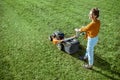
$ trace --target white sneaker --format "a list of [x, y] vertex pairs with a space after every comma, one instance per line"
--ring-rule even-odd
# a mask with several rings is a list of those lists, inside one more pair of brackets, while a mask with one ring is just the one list
[[92, 69], [93, 65], [85, 64], [82, 66], [87, 69]]

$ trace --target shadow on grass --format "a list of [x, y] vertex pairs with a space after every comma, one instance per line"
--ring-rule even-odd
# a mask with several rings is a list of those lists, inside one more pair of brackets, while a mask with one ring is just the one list
[[[109, 72], [110, 74], [106, 74], [101, 72], [101, 71], [95, 70], [94, 68], [93, 71], [97, 72], [97, 73], [99, 73], [109, 78], [109, 79], [112, 79], [112, 80], [119, 80], [120, 79], [120, 73], [118, 73], [112, 70], [111, 70], [111, 64], [110, 64], [108, 62], [99, 57], [101, 57], [95, 54], [94, 57], [95, 57], [95, 60], [94, 60], [95, 62], [94, 62], [94, 66], [98, 67], [100, 69], [104, 71], [106, 71]], [[116, 76], [118, 76], [119, 78], [115, 78], [114, 76], [116, 75]], [[112, 75], [111, 75], [112, 74]]]
[[[119, 80], [120, 78], [120, 73], [119, 73], [115, 71], [111, 70], [111, 66], [108, 62], [104, 60], [99, 56], [95, 54], [94, 57], [94, 66], [102, 70], [102, 71], [97, 70], [93, 68], [93, 71], [102, 75], [112, 80]], [[81, 48], [80, 52], [73, 54], [70, 56], [77, 58], [78, 60], [80, 56], [83, 56], [86, 50], [82, 45]], [[109, 72], [109, 74], [106, 74], [101, 71]], [[113, 77], [116, 76], [117, 76], [117, 78]]]
[[14, 80], [14, 77], [10, 68], [11, 68], [10, 61], [9, 61], [5, 59], [5, 54], [4, 56], [1, 50], [0, 52], [0, 80]]

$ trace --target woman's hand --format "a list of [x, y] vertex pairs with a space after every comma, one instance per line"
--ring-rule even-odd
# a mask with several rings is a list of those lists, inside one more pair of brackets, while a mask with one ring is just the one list
[[76, 28], [75, 31], [78, 32], [79, 32], [79, 29]]

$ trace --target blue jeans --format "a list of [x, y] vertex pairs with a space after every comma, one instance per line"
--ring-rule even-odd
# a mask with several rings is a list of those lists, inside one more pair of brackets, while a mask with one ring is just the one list
[[89, 58], [88, 59], [88, 63], [89, 65], [93, 65], [94, 59], [94, 46], [97, 44], [98, 40], [98, 36], [97, 36], [93, 38], [88, 37], [88, 39], [86, 51], [85, 57]]

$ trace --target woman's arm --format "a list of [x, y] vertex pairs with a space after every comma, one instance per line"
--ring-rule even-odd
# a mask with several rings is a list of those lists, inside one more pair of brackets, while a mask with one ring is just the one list
[[92, 28], [90, 27], [94, 25], [93, 24], [92, 22], [86, 26], [79, 29], [80, 32], [86, 32]]

